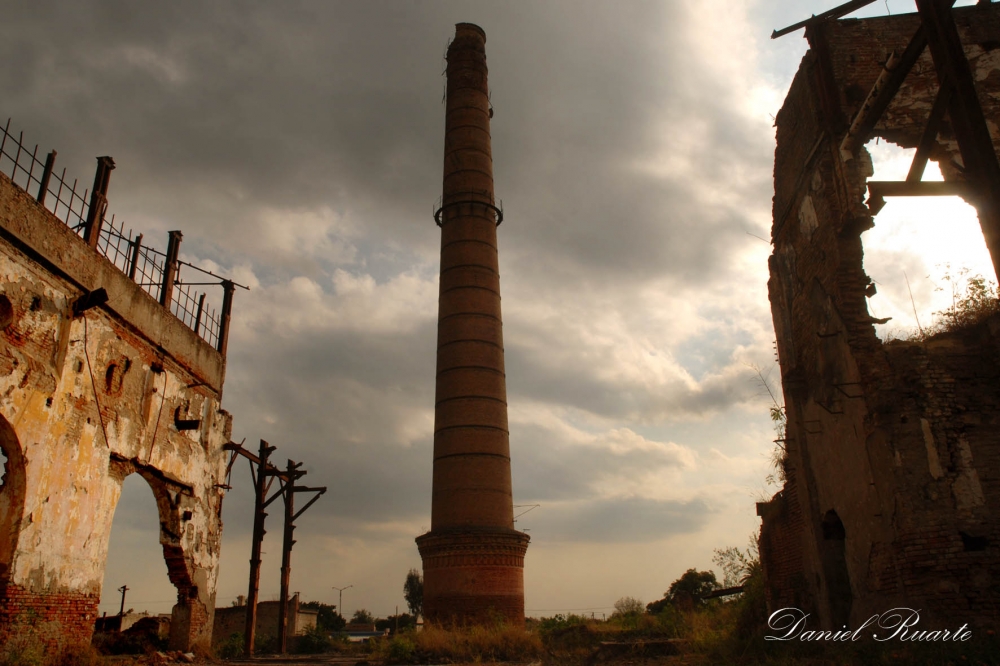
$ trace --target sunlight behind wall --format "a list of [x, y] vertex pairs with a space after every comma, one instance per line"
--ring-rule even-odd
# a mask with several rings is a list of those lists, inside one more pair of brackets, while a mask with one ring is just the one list
[[[975, 209], [958, 197], [891, 197], [875, 219], [875, 227], [862, 235], [865, 271], [876, 284], [877, 294], [869, 300], [869, 311], [874, 318], [893, 317], [887, 324], [875, 326], [881, 340], [905, 337], [917, 331], [917, 322], [926, 329], [941, 319], [936, 313], [952, 306], [954, 296], [964, 293], [967, 279], [978, 274], [995, 283], [995, 276]], [[871, 180], [905, 180], [915, 150], [901, 148], [883, 141], [866, 145], [872, 156], [875, 172]], [[943, 180], [937, 163], [929, 161], [923, 180]]]

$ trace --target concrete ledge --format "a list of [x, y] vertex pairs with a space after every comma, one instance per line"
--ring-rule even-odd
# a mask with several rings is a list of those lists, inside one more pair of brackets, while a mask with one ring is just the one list
[[4, 175], [0, 173], [0, 236], [13, 242], [53, 272], [81, 289], [91, 291], [102, 287], [108, 292], [109, 300], [102, 308], [150, 342], [221, 396], [225, 372], [225, 359], [215, 348], [201, 338], [103, 256], [91, 248], [64, 223]]

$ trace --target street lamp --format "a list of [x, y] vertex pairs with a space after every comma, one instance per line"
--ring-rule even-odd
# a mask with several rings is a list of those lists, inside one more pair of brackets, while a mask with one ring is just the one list
[[[341, 588], [335, 587], [331, 588], [339, 592], [338, 608], [339, 613], [343, 619], [344, 613], [342, 605], [342, 595], [343, 591], [352, 587], [354, 585], [350, 585]], [[344, 618], [346, 623], [346, 618]]]

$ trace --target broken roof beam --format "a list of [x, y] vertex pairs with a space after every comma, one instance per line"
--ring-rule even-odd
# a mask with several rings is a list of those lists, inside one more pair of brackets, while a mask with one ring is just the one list
[[921, 181], [927, 163], [936, 141], [940, 126], [949, 104], [952, 90], [950, 85], [945, 85], [940, 87], [933, 106], [929, 115], [928, 121], [918, 145], [906, 179], [908, 183]]
[[[230, 451], [236, 455], [240, 455], [248, 459], [253, 463], [260, 466], [261, 462], [260, 458], [251, 452], [243, 448], [241, 444], [229, 442], [223, 445], [223, 450]], [[268, 463], [265, 471], [267, 475], [275, 476], [282, 482], [288, 481], [288, 477], [286, 473], [282, 471], [273, 465]]]
[[841, 154], [845, 160], [852, 159], [858, 148], [866, 143], [877, 124], [895, 96], [906, 77], [926, 47], [927, 41], [923, 28], [919, 27], [901, 56], [896, 57], [894, 53], [890, 55], [883, 70], [856, 116], [841, 145]]
[[973, 189], [969, 183], [962, 181], [919, 181], [915, 182], [903, 181], [867, 181], [869, 198], [866, 203], [872, 215], [876, 215], [885, 205], [884, 197], [907, 196], [959, 196], [968, 201], [974, 194]]
[[875, 2], [875, 0], [852, 0], [852, 1], [822, 13], [780, 30], [775, 30], [772, 32], [771, 39], [775, 39], [789, 33], [829, 19], [836, 19], [855, 11]]

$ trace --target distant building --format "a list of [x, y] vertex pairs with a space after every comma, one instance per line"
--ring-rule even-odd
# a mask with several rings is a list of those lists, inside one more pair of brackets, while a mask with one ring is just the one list
[[122, 615], [117, 614], [98, 618], [95, 624], [95, 633], [142, 633], [153, 634], [162, 639], [168, 639], [171, 621], [171, 614], [162, 614], [152, 615], [146, 611], [137, 613], [131, 609]]
[[[221, 644], [234, 634], [244, 634], [247, 608], [244, 597], [239, 597], [243, 605], [215, 608], [215, 614], [213, 636], [213, 646]], [[299, 636], [317, 627], [318, 610], [300, 608], [298, 592], [289, 599], [286, 612], [288, 636]], [[256, 627], [256, 635], [262, 639], [278, 637], [278, 617], [280, 606], [280, 601], [264, 601], [257, 604]]]

